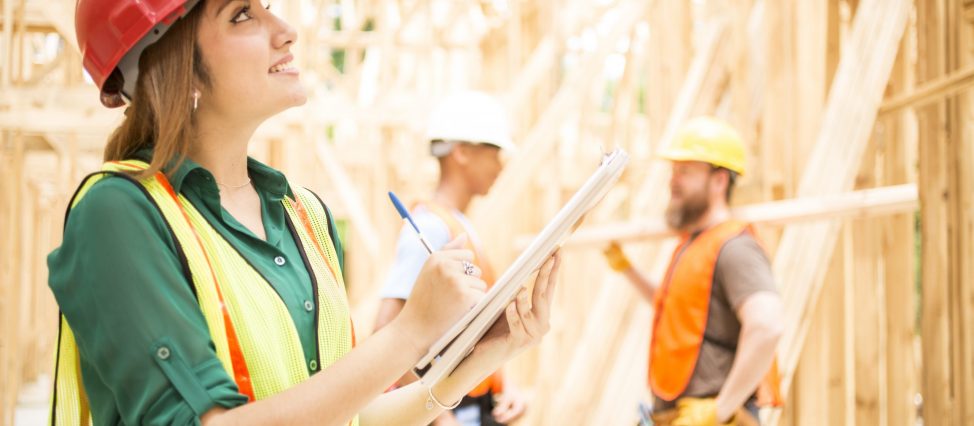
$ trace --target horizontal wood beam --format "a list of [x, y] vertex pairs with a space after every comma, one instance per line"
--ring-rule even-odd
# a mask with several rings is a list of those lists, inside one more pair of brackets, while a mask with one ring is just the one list
[[[861, 218], [890, 215], [915, 211], [918, 207], [918, 192], [915, 184], [905, 184], [831, 195], [816, 196], [748, 205], [732, 209], [732, 216], [740, 220], [760, 225], [783, 225], [797, 222], [843, 218]], [[580, 229], [565, 243], [564, 248], [585, 248], [594, 246], [599, 247], [611, 241], [626, 242], [641, 242], [665, 238], [675, 235], [665, 224], [662, 218], [655, 217], [640, 220], [599, 225]], [[518, 238], [518, 245], [524, 247], [530, 240], [530, 236]]]
[[[121, 121], [122, 112], [102, 108], [102, 111], [85, 111], [61, 108], [18, 108], [11, 111], [0, 111], [0, 129], [27, 134], [42, 134], [107, 135]], [[98, 95], [93, 88], [93, 96]]]
[[881, 106], [879, 114], [891, 113], [907, 107], [918, 108], [928, 104], [936, 102], [970, 88], [974, 85], [974, 67], [970, 67], [964, 70], [956, 72], [918, 87], [914, 91], [895, 97], [884, 102]]
[[[18, 30], [21, 28], [28, 32], [57, 32], [56, 25], [43, 13], [42, 8], [35, 3], [31, 2], [27, 4], [27, 9], [24, 11], [23, 20], [15, 19], [11, 22], [11, 28]], [[5, 29], [9, 22], [0, 14], [0, 29]]]

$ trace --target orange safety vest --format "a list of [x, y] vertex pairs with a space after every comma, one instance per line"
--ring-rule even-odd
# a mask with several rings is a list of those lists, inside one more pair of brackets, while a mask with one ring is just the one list
[[[474, 253], [474, 262], [482, 271], [481, 279], [487, 284], [488, 288], [492, 287], [496, 279], [494, 272], [484, 250], [478, 235], [474, 230], [461, 221], [447, 208], [431, 201], [418, 203], [416, 208], [424, 208], [441, 219], [448, 227], [451, 240], [461, 234], [466, 233], [468, 238], [465, 247]], [[485, 395], [489, 391], [499, 395], [503, 390], [503, 376], [499, 371], [494, 373], [469, 392], [467, 396], [475, 398]]]
[[[655, 311], [649, 363], [649, 383], [653, 393], [663, 400], [672, 401], [681, 396], [691, 380], [704, 339], [706, 329], [715, 269], [720, 250], [729, 240], [745, 233], [755, 236], [752, 226], [743, 222], [731, 220], [713, 227], [692, 238], [685, 235], [672, 256], [664, 281], [654, 300]], [[780, 395], [772, 401], [759, 397], [766, 405], [780, 405]], [[776, 394], [776, 382], [771, 389], [763, 389]], [[772, 372], [777, 380], [776, 368], [773, 364]]]

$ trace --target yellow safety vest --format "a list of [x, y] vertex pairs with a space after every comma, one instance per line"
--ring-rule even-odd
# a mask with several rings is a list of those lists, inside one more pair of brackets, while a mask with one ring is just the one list
[[[175, 237], [187, 262], [193, 285], [219, 359], [240, 390], [250, 401], [262, 399], [285, 390], [309, 378], [301, 342], [289, 312], [273, 288], [205, 219], [184, 196], [175, 193], [162, 172], [139, 182], [157, 206]], [[282, 202], [298, 236], [297, 246], [307, 261], [315, 285], [318, 364], [322, 370], [350, 352], [355, 342], [343, 278], [329, 231], [327, 213], [315, 195], [305, 189], [292, 186], [295, 198], [285, 197]], [[90, 410], [81, 377], [79, 353], [71, 330], [62, 314], [60, 319], [51, 424], [62, 425], [91, 424]], [[106, 162], [101, 172], [92, 175], [84, 181], [70, 204], [72, 209], [93, 185], [104, 176], [144, 171], [149, 165], [140, 161]], [[357, 416], [349, 424], [358, 425]]]

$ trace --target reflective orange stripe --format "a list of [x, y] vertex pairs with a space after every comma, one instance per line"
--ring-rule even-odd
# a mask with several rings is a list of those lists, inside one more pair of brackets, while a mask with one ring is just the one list
[[[307, 232], [319, 253], [323, 258], [327, 258], [326, 253], [313, 230], [311, 223], [307, 215], [307, 213], [298, 197], [288, 198], [288, 199], [293, 205], [295, 210]], [[340, 284], [339, 276], [333, 268], [330, 262], [325, 262], [327, 265], [329, 270], [333, 277], [336, 284]]]
[[248, 398], [248, 403], [256, 400], [248, 368], [229, 313], [225, 304], [219, 284], [214, 273], [214, 268], [199, 236], [188, 215], [174, 190], [163, 172], [158, 172], [155, 176], [156, 181], [163, 186], [179, 207], [182, 214], [197, 241], [200, 246], [201, 252], [205, 258], [210, 272], [219, 301], [222, 314], [224, 321], [234, 377], [240, 392]]
[[695, 369], [706, 329], [715, 267], [721, 249], [728, 240], [745, 232], [752, 232], [749, 225], [738, 221], [728, 221], [704, 231], [694, 239], [685, 238], [674, 252], [664, 281], [656, 296], [653, 332], [650, 348], [649, 383], [654, 394], [664, 400], [672, 401], [681, 396], [689, 383]]

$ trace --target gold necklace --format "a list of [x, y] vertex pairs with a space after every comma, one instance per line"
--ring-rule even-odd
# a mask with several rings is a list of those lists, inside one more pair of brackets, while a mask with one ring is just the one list
[[252, 179], [248, 179], [246, 182], [240, 185], [236, 186], [230, 186], [217, 182], [218, 185], [228, 189], [235, 190], [242, 188], [250, 184]]

